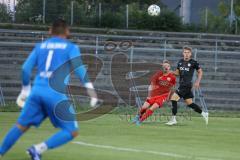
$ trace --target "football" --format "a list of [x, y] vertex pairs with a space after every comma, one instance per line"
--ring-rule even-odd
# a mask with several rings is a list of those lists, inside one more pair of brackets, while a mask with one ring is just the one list
[[148, 9], [148, 14], [151, 16], [158, 16], [160, 13], [160, 7], [157, 5], [153, 4], [149, 6]]

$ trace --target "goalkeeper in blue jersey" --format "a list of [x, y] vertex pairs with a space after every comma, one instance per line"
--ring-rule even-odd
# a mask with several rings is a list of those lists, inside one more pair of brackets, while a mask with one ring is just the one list
[[[58, 19], [53, 24], [50, 30], [52, 37], [41, 43], [37, 44], [25, 62], [22, 68], [22, 82], [23, 86], [20, 94], [17, 99], [17, 104], [23, 108], [17, 122], [7, 134], [0, 146], [0, 157], [4, 155], [15, 143], [22, 135], [26, 131], [32, 126], [36, 126], [37, 127], [48, 117], [54, 126], [60, 129], [59, 131], [47, 140], [41, 143], [34, 145], [27, 150], [27, 152], [30, 156], [32, 160], [41, 160], [42, 153], [50, 149], [53, 149], [67, 143], [78, 135], [78, 124], [76, 120], [75, 114], [71, 114], [68, 112], [74, 113], [74, 110], [70, 104], [68, 110], [63, 109], [61, 115], [69, 117], [69, 115], [72, 116], [70, 121], [62, 120], [56, 116], [55, 107], [61, 102], [68, 99], [66, 95], [55, 90], [50, 86], [49, 80], [54, 76], [54, 72], [61, 66], [69, 62], [69, 66], [63, 71], [69, 73], [61, 73], [64, 75], [70, 74], [72, 68], [78, 68], [74, 70], [76, 75], [79, 77], [82, 83], [87, 89], [88, 93], [91, 98], [90, 106], [95, 106], [97, 102], [97, 98], [96, 93], [92, 84], [89, 80], [85, 68], [79, 59], [78, 63], [71, 63], [71, 60], [77, 57], [80, 57], [80, 51], [78, 46], [70, 42], [66, 39], [69, 34], [68, 26], [64, 20]], [[37, 69], [37, 74], [35, 78], [33, 87], [31, 88], [30, 82], [31, 72], [35, 66]], [[64, 83], [60, 83], [56, 81], [57, 85], [61, 88], [65, 86]]]

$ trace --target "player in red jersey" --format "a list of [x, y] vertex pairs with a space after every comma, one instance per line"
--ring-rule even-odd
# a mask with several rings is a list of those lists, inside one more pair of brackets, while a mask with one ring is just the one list
[[175, 86], [176, 82], [176, 78], [175, 76], [170, 70], [171, 67], [169, 61], [165, 60], [162, 65], [162, 71], [159, 71], [154, 74], [151, 78], [150, 93], [140, 110], [138, 114], [134, 119], [133, 122], [139, 125], [150, 116], [151, 116], [156, 109], [162, 107], [164, 102], [168, 100], [171, 95], [172, 91], [172, 88]]

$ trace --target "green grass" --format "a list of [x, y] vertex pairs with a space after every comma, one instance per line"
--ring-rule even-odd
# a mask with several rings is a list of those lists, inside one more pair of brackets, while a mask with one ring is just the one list
[[[111, 146], [121, 148], [135, 149], [137, 150], [126, 151], [109, 148], [100, 148], [91, 146], [87, 146], [70, 143], [58, 149], [47, 152], [43, 156], [43, 160], [124, 160], [174, 160], [178, 159], [201, 160], [215, 160], [219, 159], [224, 160], [236, 160], [240, 159], [240, 118], [211, 117], [208, 126], [205, 125], [203, 119], [200, 117], [193, 117], [192, 120], [186, 120], [182, 121], [176, 126], [169, 127], [164, 125], [164, 122], [148, 122], [139, 127], [131, 124], [126, 121], [119, 118], [119, 115], [110, 114], [93, 120], [85, 122], [80, 122], [80, 136], [74, 140], [96, 145], [100, 145]], [[24, 151], [33, 144], [41, 142], [53, 134], [57, 130], [52, 127], [49, 121], [45, 121], [39, 129], [31, 128], [2, 160], [27, 160], [28, 158]], [[0, 112], [0, 138], [1, 140], [17, 119], [18, 113]], [[144, 150], [148, 152], [137, 152]], [[154, 153], [147, 151], [155, 151]], [[164, 156], [165, 153], [170, 154]], [[174, 153], [177, 157], [173, 157]]]
[[[236, 118], [240, 118], [240, 110], [236, 110], [232, 111], [228, 110], [209, 110], [209, 112], [211, 115], [211, 117], [227, 117]], [[134, 106], [128, 106], [130, 107], [123, 106], [119, 106], [111, 113], [116, 114], [135, 114], [136, 112], [136, 107]], [[18, 106], [17, 106], [15, 102], [8, 102], [4, 107], [0, 106], [0, 112], [20, 112], [20, 110]], [[185, 107], [187, 106], [179, 106], [178, 109], [178, 114], [182, 115], [191, 114], [191, 116], [196, 117], [200, 116], [199, 115], [191, 110], [192, 109]], [[169, 106], [166, 105], [161, 109], [154, 112], [157, 113], [167, 115], [171, 115], [171, 110]], [[76, 106], [77, 111], [82, 112], [89, 110], [90, 107], [90, 109], [92, 108], [88, 105], [90, 104], [82, 104], [81, 102], [81, 105]]]

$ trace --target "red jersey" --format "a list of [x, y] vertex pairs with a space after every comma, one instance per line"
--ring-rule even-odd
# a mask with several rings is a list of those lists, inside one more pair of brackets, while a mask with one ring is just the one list
[[163, 75], [163, 72], [162, 71], [158, 71], [158, 72], [154, 74], [151, 78], [151, 86], [150, 97], [152, 97], [160, 95], [167, 93], [169, 93], [170, 92], [172, 87], [176, 84], [176, 78], [174, 74], [170, 73], [166, 74], [168, 75]]

